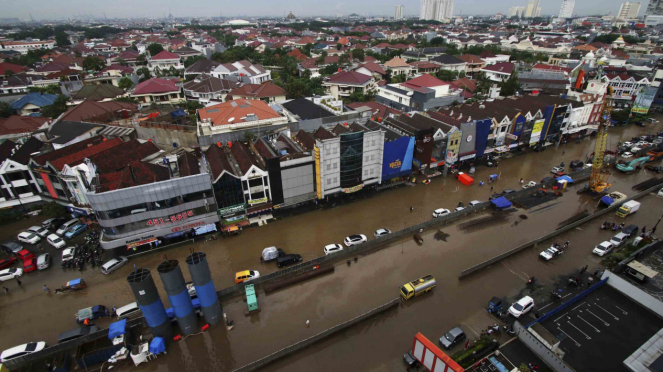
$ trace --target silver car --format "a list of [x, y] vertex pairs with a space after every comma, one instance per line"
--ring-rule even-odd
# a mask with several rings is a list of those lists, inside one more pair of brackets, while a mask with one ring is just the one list
[[110, 274], [125, 264], [129, 260], [125, 257], [123, 256], [119, 256], [116, 258], [114, 258], [102, 265], [101, 269], [102, 273], [107, 275]]

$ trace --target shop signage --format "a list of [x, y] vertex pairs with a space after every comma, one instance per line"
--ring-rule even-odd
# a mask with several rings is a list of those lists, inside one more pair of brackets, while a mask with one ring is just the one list
[[268, 198], [266, 197], [258, 199], [253, 199], [248, 201], [249, 204], [252, 205], [263, 203], [268, 201]]
[[49, 167], [36, 165], [34, 164], [30, 164], [30, 168], [34, 171], [41, 173], [53, 174]]
[[400, 169], [402, 165], [402, 163], [400, 159], [397, 159], [389, 164], [390, 168], [395, 169]]
[[342, 191], [347, 194], [356, 192], [362, 189], [363, 188], [363, 184], [361, 184], [350, 188], [346, 188]]
[[187, 230], [189, 230], [195, 227], [202, 226], [207, 224], [206, 221], [202, 220], [195, 223], [190, 224], [172, 228], [171, 231], [173, 232], [177, 232]]
[[476, 156], [476, 154], [469, 154], [471, 155], [467, 155], [460, 158], [459, 160], [462, 161], [475, 158]]
[[190, 210], [174, 215], [170, 216], [164, 220], [163, 218], [157, 218], [146, 221], [148, 226], [158, 225], [166, 223], [173, 223], [193, 216], [193, 212], [194, 211]]
[[237, 204], [239, 205], [235, 205], [228, 207], [218, 209], [218, 213], [222, 216], [223, 216], [234, 213], [241, 212], [245, 210], [244, 204]]
[[153, 238], [155, 237], [151, 238], [128, 244], [127, 245], [127, 250], [131, 249], [135, 247], [153, 242], [157, 240], [157, 238]]
[[472, 135], [468, 135], [466, 139], [467, 142], [471, 142], [473, 138]]
[[68, 206], [67, 209], [68, 210], [73, 213], [79, 214], [85, 216], [86, 216], [92, 212], [86, 209], [83, 209], [70, 206]]
[[259, 186], [254, 186], [249, 188], [250, 193], [253, 194], [261, 192], [265, 191], [264, 190], [264, 186], [262, 185], [257, 185]]
[[513, 134], [506, 134], [506, 137], [512, 140], [517, 140], [518, 138], [518, 136]]

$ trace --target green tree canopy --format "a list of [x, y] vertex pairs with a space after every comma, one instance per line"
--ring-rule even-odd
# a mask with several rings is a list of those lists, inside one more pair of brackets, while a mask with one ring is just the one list
[[2, 101], [0, 101], [0, 118], [6, 118], [12, 115], [12, 111], [11, 106], [9, 103]]
[[63, 113], [67, 111], [67, 106], [66, 104], [68, 100], [64, 95], [60, 94], [58, 96], [52, 105], [42, 107], [41, 112], [43, 117], [49, 117], [54, 119], [58, 117]]
[[191, 56], [185, 59], [184, 64], [185, 68], [190, 66], [199, 61], [199, 60], [203, 60], [207, 58], [206, 57], [199, 55], [201, 56]]
[[365, 54], [363, 49], [356, 48], [352, 50], [352, 56], [353, 58], [359, 60], [357, 61], [363, 62], [365, 58]]
[[500, 84], [501, 90], [501, 95], [506, 97], [507, 96], [512, 96], [520, 89], [520, 85], [517, 72], [518, 71], [514, 71], [507, 80]]
[[118, 87], [126, 91], [127, 91], [133, 87], [133, 83], [132, 80], [127, 77], [122, 77], [119, 82], [118, 85]]
[[87, 56], [83, 61], [82, 66], [84, 70], [89, 71], [100, 71], [105, 67], [106, 67], [105, 61], [96, 56]]
[[147, 46], [147, 50], [149, 51], [151, 56], [154, 56], [164, 50], [163, 46], [161, 44], [153, 43], [152, 43]]

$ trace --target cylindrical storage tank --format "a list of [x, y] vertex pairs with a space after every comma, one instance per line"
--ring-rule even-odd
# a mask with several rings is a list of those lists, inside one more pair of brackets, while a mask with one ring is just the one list
[[161, 278], [181, 330], [184, 335], [189, 335], [195, 331], [197, 324], [195, 313], [191, 299], [189, 295], [181, 269], [177, 260], [166, 260], [159, 265], [157, 269]]
[[202, 252], [194, 252], [185, 259], [188, 266], [202, 309], [206, 322], [210, 325], [216, 325], [222, 320], [222, 310], [219, 302], [206, 258], [206, 254]]
[[149, 269], [135, 269], [127, 278], [127, 280], [133, 292], [139, 306], [153, 335], [157, 337], [163, 337], [169, 340], [172, 336], [172, 329], [162, 302]]

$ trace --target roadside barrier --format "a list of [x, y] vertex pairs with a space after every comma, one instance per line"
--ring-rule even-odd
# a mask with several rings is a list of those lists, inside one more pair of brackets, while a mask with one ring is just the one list
[[260, 359], [232, 371], [235, 372], [245, 372], [254, 371], [268, 364], [292, 354], [300, 350], [325, 339], [335, 334], [345, 330], [361, 322], [386, 311], [399, 305], [401, 299], [397, 298], [387, 303], [369, 311], [357, 317], [335, 326], [313, 336], [298, 342], [280, 350]]

